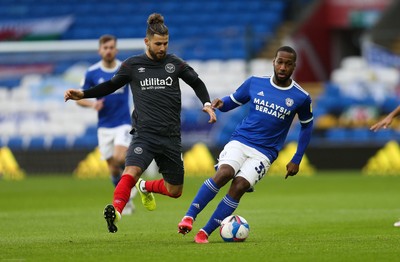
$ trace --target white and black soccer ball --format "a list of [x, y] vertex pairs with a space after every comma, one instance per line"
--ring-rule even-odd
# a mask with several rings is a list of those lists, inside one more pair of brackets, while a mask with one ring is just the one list
[[227, 217], [221, 222], [220, 231], [220, 235], [222, 239], [226, 242], [242, 242], [246, 240], [248, 238], [250, 229], [248, 222], [242, 217], [238, 215], [232, 215]]

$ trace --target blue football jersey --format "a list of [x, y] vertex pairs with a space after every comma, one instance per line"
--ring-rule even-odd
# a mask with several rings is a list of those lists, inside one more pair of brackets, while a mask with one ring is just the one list
[[313, 120], [311, 96], [294, 81], [287, 87], [280, 87], [273, 83], [272, 77], [253, 77], [247, 79], [230, 97], [236, 104], [241, 105], [249, 103], [249, 110], [248, 114], [236, 128], [231, 137], [231, 140], [236, 140], [256, 149], [268, 157], [271, 163], [277, 158], [279, 152], [283, 146], [289, 130], [295, 116], [297, 113], [300, 123], [307, 123]]
[[[105, 127], [109, 128], [119, 126], [125, 124], [131, 124], [130, 110], [129, 95], [129, 85], [127, 85], [104, 97], [96, 99], [104, 99], [104, 106], [98, 113], [98, 127]], [[84, 81], [82, 88], [84, 90], [88, 89], [111, 79], [117, 71], [121, 64], [121, 63], [118, 59], [116, 67], [112, 69], [108, 69], [103, 67], [100, 61], [93, 65], [89, 67], [86, 73]]]

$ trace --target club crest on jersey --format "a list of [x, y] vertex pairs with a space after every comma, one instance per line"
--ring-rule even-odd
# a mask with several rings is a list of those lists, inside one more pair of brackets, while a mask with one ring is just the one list
[[165, 68], [166, 72], [171, 73], [173, 73], [175, 70], [175, 66], [173, 64], [169, 63], [167, 64], [166, 64]]
[[145, 68], [144, 67], [140, 67], [139, 69], [138, 67], [138, 72], [140, 73], [144, 73], [145, 72]]
[[290, 98], [286, 98], [285, 102], [288, 107], [291, 107], [294, 103], [293, 99]]
[[134, 150], [135, 153], [138, 154], [142, 154], [143, 153], [143, 149], [140, 147], [136, 147]]

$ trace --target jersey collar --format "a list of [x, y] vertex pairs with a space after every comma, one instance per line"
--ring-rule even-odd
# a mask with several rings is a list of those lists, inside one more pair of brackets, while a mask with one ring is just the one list
[[281, 87], [275, 84], [273, 81], [274, 76], [271, 76], [270, 79], [270, 84], [274, 87], [281, 90], [288, 90], [292, 88], [294, 84], [294, 81], [292, 80], [290, 85], [286, 87]]

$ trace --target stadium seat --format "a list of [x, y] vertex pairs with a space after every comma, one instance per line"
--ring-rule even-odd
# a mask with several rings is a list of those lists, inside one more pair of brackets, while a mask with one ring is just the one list
[[85, 135], [93, 136], [97, 136], [97, 124], [95, 125], [91, 125], [87, 126], [86, 130], [84, 134]]
[[29, 142], [27, 149], [30, 150], [42, 150], [47, 149], [48, 143], [47, 145], [45, 137], [41, 136], [37, 137], [32, 137]]
[[349, 131], [349, 139], [352, 141], [359, 142], [363, 142], [363, 143], [367, 142], [371, 139], [372, 135], [372, 133], [369, 129], [365, 128], [356, 128]]
[[383, 129], [376, 132], [370, 132], [372, 133], [371, 136], [373, 139], [374, 140], [380, 142], [387, 142], [391, 140], [395, 139], [396, 135], [394, 131], [391, 129]]
[[326, 138], [331, 142], [341, 142], [348, 141], [349, 137], [349, 133], [346, 129], [342, 128], [331, 128], [333, 129], [328, 129], [326, 132]]
[[15, 136], [13, 137], [12, 137], [8, 140], [7, 145], [11, 150], [25, 150], [27, 147], [30, 139], [28, 138], [24, 138], [19, 136]]
[[367, 63], [365, 59], [363, 57], [359, 56], [348, 56], [350, 57], [345, 57], [341, 62], [341, 67], [346, 70], [359, 70], [367, 68]]
[[88, 135], [84, 135], [84, 136], [77, 137], [73, 142], [73, 148], [77, 149], [82, 148], [95, 148], [98, 144], [97, 136]]
[[50, 148], [53, 149], [58, 150], [63, 149], [67, 149], [71, 146], [70, 139], [69, 139], [65, 136], [56, 136], [52, 139]]

